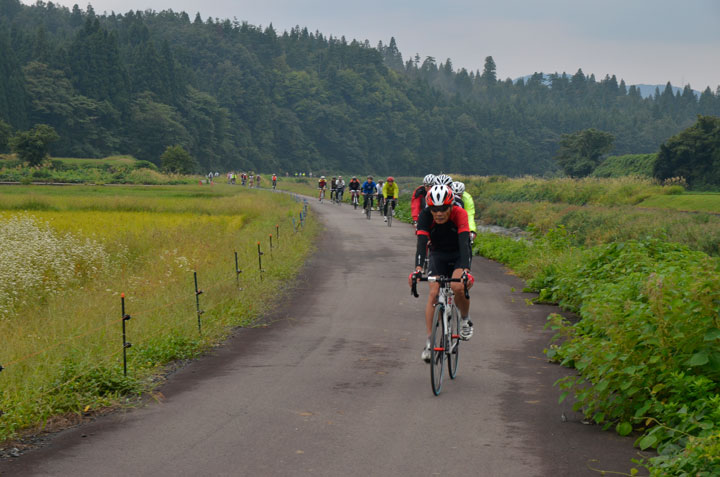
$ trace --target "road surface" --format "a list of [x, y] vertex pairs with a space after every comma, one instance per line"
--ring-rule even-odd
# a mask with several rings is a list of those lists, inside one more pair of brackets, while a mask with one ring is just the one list
[[174, 476], [220, 475], [287, 476], [407, 476], [430, 475], [519, 476], [597, 476], [597, 469], [627, 472], [636, 453], [631, 440], [581, 422], [582, 416], [572, 411], [569, 402], [558, 404], [559, 391], [553, 381], [573, 371], [546, 362], [542, 351], [552, 334], [542, 328], [553, 306], [527, 305], [522, 282], [498, 264], [477, 257], [472, 264], [476, 282], [471, 294], [471, 316], [476, 327], [473, 339], [462, 344], [458, 377], [453, 382], [446, 378], [441, 396], [432, 395], [428, 365], [419, 359], [425, 341], [423, 312], [428, 284], [419, 284], [420, 299], [411, 298], [406, 277], [412, 269], [415, 244], [412, 226], [397, 221], [388, 229], [377, 214], [369, 221], [353, 208], [312, 201], [311, 210], [326, 225], [317, 249], [290, 294], [263, 327], [241, 330], [221, 348], [181, 369], [161, 388], [164, 400], [101, 418], [89, 424], [60, 433], [46, 446], [0, 463], [1, 475]]

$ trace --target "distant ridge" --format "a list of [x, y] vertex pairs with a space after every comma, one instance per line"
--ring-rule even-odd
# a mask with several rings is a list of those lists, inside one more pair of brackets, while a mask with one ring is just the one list
[[[656, 87], [662, 93], [667, 85], [663, 84], [651, 85], [645, 84], [635, 84], [634, 86], [639, 90], [642, 97], [644, 98], [653, 97], [655, 93]], [[521, 79], [525, 82], [533, 75], [526, 75], [513, 80], [514, 83]], [[684, 87], [672, 86], [673, 93], [676, 94], [682, 91]], [[549, 74], [543, 74], [545, 84], [549, 86], [550, 83], [549, 78]], [[700, 97], [701, 92], [693, 89], [693, 91], [697, 97]], [[568, 78], [573, 75], [568, 74]], [[627, 85], [628, 89], [631, 85]]]

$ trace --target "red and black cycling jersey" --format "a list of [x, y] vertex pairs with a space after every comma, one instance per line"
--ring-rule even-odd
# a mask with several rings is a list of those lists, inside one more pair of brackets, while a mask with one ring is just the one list
[[449, 220], [443, 224], [436, 224], [428, 207], [420, 212], [417, 225], [417, 232], [418, 240], [415, 266], [422, 266], [425, 259], [425, 252], [428, 240], [430, 240], [430, 252], [446, 252], [459, 254], [459, 258], [456, 264], [456, 268], [470, 268], [470, 256], [469, 225], [467, 212], [463, 208], [455, 206], [451, 210]]
[[327, 182], [326, 181], [321, 179], [321, 180], [318, 181], [318, 187], [321, 188], [325, 188], [327, 186]]
[[348, 185], [348, 186], [351, 191], [355, 190], [356, 191], [360, 189], [361, 185], [359, 181], [360, 180], [351, 180]]

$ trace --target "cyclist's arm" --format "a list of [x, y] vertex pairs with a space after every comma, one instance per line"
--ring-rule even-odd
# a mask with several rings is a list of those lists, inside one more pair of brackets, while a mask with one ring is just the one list
[[475, 210], [474, 201], [470, 195], [466, 191], [463, 194], [463, 199], [468, 216], [468, 220], [470, 231], [477, 234], [477, 228], [476, 223], [474, 218], [475, 216]]
[[470, 235], [469, 231], [459, 232], [458, 235], [459, 255], [460, 255], [459, 259], [457, 263], [456, 268], [461, 268], [466, 271], [470, 271]]
[[417, 235], [417, 247], [415, 257], [415, 266], [416, 270], [422, 270], [426, 257], [427, 246], [429, 239], [429, 235], [426, 231], [422, 231], [418, 230]]

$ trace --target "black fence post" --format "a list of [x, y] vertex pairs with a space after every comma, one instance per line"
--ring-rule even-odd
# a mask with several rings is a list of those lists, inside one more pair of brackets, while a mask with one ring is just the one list
[[276, 240], [278, 248], [279, 248], [279, 224], [276, 224]]
[[257, 244], [258, 252], [259, 266], [259, 270], [261, 281], [263, 278], [263, 273], [264, 271], [262, 267], [262, 257], [263, 253], [261, 250], [260, 242], [258, 240]]
[[293, 216], [292, 220], [293, 228], [293, 232], [295, 233], [297, 232], [295, 219]]
[[126, 351], [133, 345], [126, 341], [126, 321], [130, 320], [131, 316], [125, 313], [125, 294], [121, 293], [122, 334], [123, 344], [123, 364], [124, 376], [127, 376], [127, 358]]
[[242, 272], [243, 271], [239, 269], [238, 260], [238, 254], [236, 250], [234, 253], [235, 261], [235, 265], [236, 281], [238, 289], [240, 289], [239, 277]]
[[200, 291], [198, 288], [197, 272], [195, 270], [194, 273], [195, 292], [196, 300], [196, 309], [197, 313], [198, 325], [199, 334], [202, 335], [201, 320], [201, 316], [204, 312], [200, 308], [199, 296], [203, 293], [201, 289]]
[[272, 258], [273, 244], [273, 238], [272, 234], [269, 234], [269, 238], [270, 252]]

